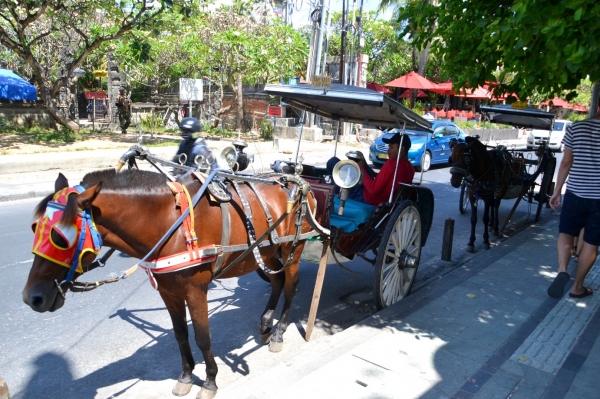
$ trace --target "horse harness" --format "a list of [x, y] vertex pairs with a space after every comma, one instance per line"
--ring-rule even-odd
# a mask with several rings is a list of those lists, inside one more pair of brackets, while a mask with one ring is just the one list
[[[125, 278], [132, 274], [138, 265], [146, 272], [153, 288], [158, 289], [158, 284], [153, 275], [178, 271], [216, 261], [212, 279], [218, 278], [239, 263], [251, 252], [262, 271], [267, 274], [281, 273], [291, 265], [298, 243], [314, 236], [329, 235], [329, 231], [318, 224], [308, 205], [309, 184], [297, 175], [289, 175], [283, 174], [276, 180], [253, 177], [250, 182], [247, 177], [236, 179], [233, 175], [222, 180], [211, 178], [207, 185], [209, 200], [220, 204], [222, 218], [222, 226], [221, 245], [198, 246], [194, 223], [194, 207], [200, 197], [192, 199], [186, 186], [178, 182], [167, 183], [175, 197], [175, 203], [182, 213], [182, 222], [186, 245], [186, 251], [181, 253], [145, 261], [154, 249], [142, 260], [118, 277], [91, 283], [73, 281], [69, 282], [72, 291], [83, 292], [92, 290], [104, 284], [115, 282]], [[229, 245], [231, 228], [230, 210], [232, 195], [227, 189], [228, 185], [234, 188], [238, 195], [244, 211], [244, 221], [248, 235], [249, 244]], [[274, 222], [266, 202], [253, 182], [265, 184], [278, 184], [288, 192], [287, 210]], [[291, 250], [284, 265], [280, 270], [274, 271], [268, 268], [263, 261], [258, 248], [260, 248], [292, 241]], [[259, 201], [266, 217], [268, 228], [260, 237], [256, 238], [252, 211], [247, 197], [241, 189], [238, 180], [242, 180], [248, 186]], [[275, 229], [288, 215], [299, 202], [295, 215], [295, 235], [280, 237]], [[107, 258], [115, 251], [111, 249], [108, 253], [88, 266], [85, 271], [104, 266]], [[230, 253], [244, 251], [232, 262], [223, 268]], [[205, 186], [207, 176], [198, 172], [193, 172], [192, 175]], [[302, 225], [305, 218], [312, 229], [306, 233], [302, 233]], [[180, 224], [176, 222], [159, 243], [163, 241]], [[290, 189], [285, 188], [289, 184], [293, 185]]]

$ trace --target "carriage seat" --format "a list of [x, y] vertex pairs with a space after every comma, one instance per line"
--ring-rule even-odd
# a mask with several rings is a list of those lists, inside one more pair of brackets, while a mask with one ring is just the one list
[[344, 212], [341, 216], [337, 214], [340, 206], [340, 199], [336, 196], [334, 199], [334, 211], [330, 217], [330, 225], [341, 229], [343, 232], [348, 233], [355, 231], [361, 225], [367, 223], [376, 207], [365, 203], [349, 199], [345, 201]]

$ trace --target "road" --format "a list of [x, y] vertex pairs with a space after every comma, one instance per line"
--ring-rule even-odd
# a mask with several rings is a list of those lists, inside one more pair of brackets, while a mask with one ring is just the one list
[[[152, 398], [171, 397], [170, 391], [181, 370], [179, 354], [168, 315], [159, 296], [148, 283], [144, 274], [139, 272], [126, 280], [83, 294], [69, 295], [64, 307], [54, 313], [35, 314], [20, 298], [33, 257], [30, 252], [32, 243], [31, 216], [37, 199], [0, 203], [2, 249], [0, 295], [0, 376], [6, 380], [13, 398], [105, 398], [118, 396], [122, 398]], [[294, 323], [286, 333], [284, 350], [276, 355], [271, 353], [256, 340], [258, 321], [271, 289], [253, 273], [237, 279], [216, 281], [211, 286], [209, 301], [213, 351], [217, 357], [219, 368], [217, 382], [221, 388], [232, 384], [250, 373], [257, 373], [296, 354], [308, 345], [303, 338], [317, 267], [316, 262], [321, 246], [315, 243], [305, 253], [301, 268], [299, 285], [291, 316]], [[470, 227], [470, 214], [459, 215], [458, 205], [459, 190], [450, 187], [448, 167], [436, 167], [424, 174], [423, 185], [432, 189], [436, 199], [433, 225], [427, 244], [423, 250], [414, 290], [422, 287], [428, 280], [442, 275], [471, 257], [481, 253], [482, 222], [478, 224], [475, 255], [465, 253]], [[372, 290], [373, 267], [361, 259], [345, 262], [345, 266], [357, 272], [353, 274], [343, 271], [330, 259], [316, 325], [311, 342], [321, 340], [354, 324], [375, 312]], [[114, 255], [106, 267], [90, 273], [83, 281], [103, 279], [130, 267], [135, 260], [122, 255]], [[455, 220], [452, 262], [440, 261], [444, 222], [448, 217]], [[513, 234], [534, 218], [536, 202], [532, 206], [522, 201], [506, 233]], [[199, 386], [205, 374], [200, 351], [192, 344], [197, 363], [195, 384]], [[515, 200], [502, 202], [499, 220], [504, 221]], [[197, 386], [187, 397], [195, 397]], [[551, 210], [543, 209], [542, 218]]]

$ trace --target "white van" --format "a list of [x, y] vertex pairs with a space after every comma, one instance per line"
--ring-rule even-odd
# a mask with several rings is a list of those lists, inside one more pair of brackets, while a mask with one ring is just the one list
[[531, 130], [527, 140], [527, 149], [536, 149], [543, 141], [548, 142], [549, 140], [549, 147], [553, 150], [558, 151], [562, 151], [562, 141], [568, 126], [572, 125], [572, 121], [557, 119], [554, 122], [554, 126], [552, 131], [535, 129]]

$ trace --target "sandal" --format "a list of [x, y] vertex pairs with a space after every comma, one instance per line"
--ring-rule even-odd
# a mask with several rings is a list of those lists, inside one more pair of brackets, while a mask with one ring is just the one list
[[584, 291], [583, 293], [579, 294], [577, 294], [569, 293], [569, 296], [573, 298], [584, 298], [593, 294], [593, 290], [592, 289], [587, 287], [583, 287]]
[[550, 286], [547, 291], [548, 295], [553, 298], [561, 298], [563, 295], [564, 289], [570, 278], [569, 274], [565, 272], [560, 272], [555, 278], [555, 279]]

